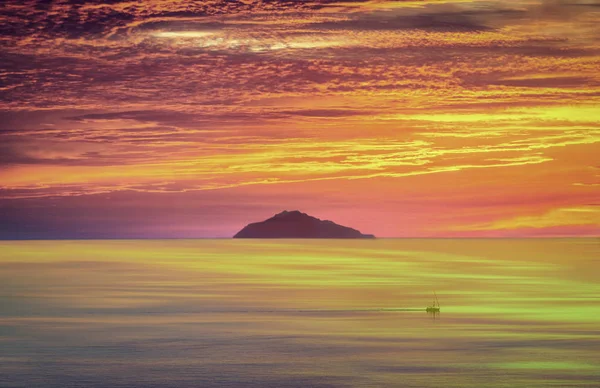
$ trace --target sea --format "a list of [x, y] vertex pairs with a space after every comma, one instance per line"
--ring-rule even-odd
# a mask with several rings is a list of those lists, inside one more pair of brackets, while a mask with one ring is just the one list
[[[0, 387], [22, 388], [117, 387], [304, 387], [600, 387], [600, 238], [574, 239], [386, 239], [364, 240], [248, 240], [228, 239], [172, 240], [0, 241]], [[433, 304], [436, 294], [440, 313], [427, 313], [424, 308]]]

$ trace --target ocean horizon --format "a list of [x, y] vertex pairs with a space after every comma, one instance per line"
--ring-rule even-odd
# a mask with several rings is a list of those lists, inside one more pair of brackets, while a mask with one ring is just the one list
[[[235, 386], [258, 387], [353, 387], [376, 386], [422, 387], [502, 387], [595, 386], [600, 379], [600, 303], [600, 246], [596, 238], [483, 239], [253, 240], [255, 239], [219, 239], [0, 241], [0, 387], [212, 387]], [[427, 313], [424, 309], [434, 303], [433, 291], [439, 299], [440, 313]]]

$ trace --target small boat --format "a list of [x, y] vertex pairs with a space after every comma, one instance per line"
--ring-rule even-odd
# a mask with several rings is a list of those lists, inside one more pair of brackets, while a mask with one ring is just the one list
[[439, 302], [436, 294], [434, 290], [434, 299], [432, 305], [426, 307], [426, 312], [431, 313], [436, 313], [440, 312], [440, 307]]

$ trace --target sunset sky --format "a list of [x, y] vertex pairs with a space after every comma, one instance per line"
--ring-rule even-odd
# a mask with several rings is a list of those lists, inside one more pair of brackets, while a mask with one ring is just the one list
[[249, 222], [264, 220], [283, 210], [298, 210], [382, 237], [492, 237], [599, 236], [600, 223], [600, 0], [584, 0], [292, 1], [288, 0], [190, 1], [161, 0], [127, 1], [9, 0], [0, 4], [0, 239], [41, 238], [155, 238], [230, 237]]

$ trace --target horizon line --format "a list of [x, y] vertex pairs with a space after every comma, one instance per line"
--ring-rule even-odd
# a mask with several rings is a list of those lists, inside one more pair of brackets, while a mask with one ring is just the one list
[[361, 241], [386, 240], [530, 240], [553, 239], [600, 239], [600, 235], [595, 236], [537, 236], [515, 237], [495, 237], [491, 236], [481, 237], [387, 237], [363, 238], [245, 238], [223, 237], [121, 237], [112, 237], [108, 238], [102, 237], [78, 238], [40, 238], [0, 239], [0, 242], [23, 241], [99, 241], [120, 240], [124, 241], [149, 240], [234, 240], [238, 241], [267, 240], [271, 241], [276, 240], [298, 240], [296, 241], [309, 240], [324, 241], [331, 240], [352, 241], [357, 240]]

